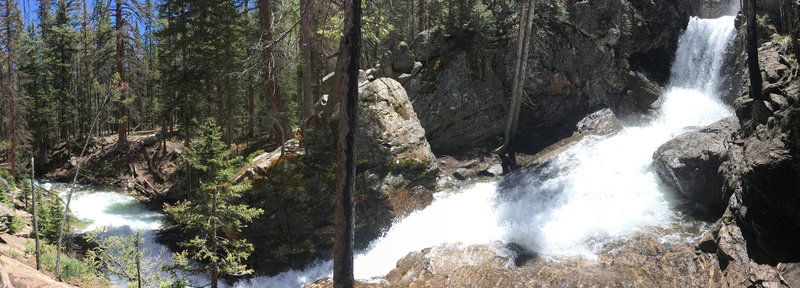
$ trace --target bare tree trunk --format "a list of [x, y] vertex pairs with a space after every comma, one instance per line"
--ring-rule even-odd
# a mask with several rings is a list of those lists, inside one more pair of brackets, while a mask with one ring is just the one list
[[[218, 264], [219, 260], [217, 240], [217, 223], [215, 219], [209, 219], [211, 223], [211, 252], [212, 256], [211, 265], [211, 288], [218, 288], [219, 270]], [[214, 217], [217, 212], [217, 193], [218, 193], [215, 189], [212, 193], [212, 207], [211, 216]]]
[[515, 74], [512, 89], [512, 95], [507, 118], [503, 145], [497, 149], [497, 153], [501, 155], [501, 158], [508, 159], [511, 161], [510, 165], [504, 165], [504, 170], [508, 171], [515, 166], [513, 151], [509, 148], [517, 133], [519, 116], [525, 83], [525, 77], [527, 66], [527, 58], [529, 50], [533, 18], [535, 5], [534, 0], [530, 0], [523, 3], [520, 20], [520, 26], [515, 68]]
[[134, 242], [136, 254], [135, 257], [136, 265], [137, 288], [142, 288], [141, 267], [141, 254], [139, 248], [139, 244], [141, 232], [140, 231], [136, 231], [135, 237], [135, 242]]
[[303, 10], [302, 12], [301, 29], [301, 40], [300, 42], [304, 65], [302, 84], [302, 90], [303, 117], [310, 117], [313, 113], [314, 100], [311, 84], [313, 75], [312, 74], [311, 28], [312, 8], [311, 6], [312, 0], [302, 0], [301, 6]]
[[276, 129], [276, 133], [282, 133], [281, 139], [289, 139], [293, 138], [290, 127], [289, 121], [286, 115], [282, 101], [278, 92], [277, 81], [277, 76], [274, 72], [273, 46], [272, 27], [272, 12], [270, 0], [259, 0], [259, 12], [260, 24], [262, 28], [261, 42], [263, 46], [262, 55], [264, 63], [265, 75], [267, 82], [268, 93], [272, 108], [274, 114], [280, 129]]
[[34, 182], [35, 176], [35, 164], [34, 157], [31, 157], [31, 174], [32, 208], [32, 212], [33, 231], [35, 238], [35, 247], [36, 269], [41, 271], [41, 264], [40, 243], [39, 230], [38, 226], [37, 203], [37, 195]]
[[80, 172], [84, 154], [92, 137], [92, 133], [110, 95], [109, 93], [99, 108], [91, 125], [85, 142], [77, 162], [76, 169], [70, 188], [67, 194], [67, 200], [65, 205], [59, 230], [59, 235], [56, 248], [56, 259], [53, 280], [59, 280], [60, 260], [61, 250], [65, 227], [67, 222], [72, 194], [77, 182], [77, 178]]
[[758, 43], [756, 13], [755, 8], [756, 4], [756, 0], [745, 0], [745, 15], [747, 23], [746, 43], [746, 47], [748, 70], [750, 82], [750, 98], [757, 100], [764, 100], [762, 93], [762, 81], [758, 58]]
[[249, 115], [248, 124], [248, 137], [252, 138], [254, 135], [255, 118], [254, 95], [252, 80], [252, 76], [250, 76], [250, 81], [248, 81], [247, 93], [248, 95], [248, 117]]
[[120, 123], [118, 125], [118, 147], [124, 147], [127, 143], [127, 126], [126, 107], [125, 107], [127, 84], [125, 79], [124, 62], [124, 43], [123, 26], [124, 24], [122, 14], [122, 0], [116, 0], [116, 5], [115, 10], [116, 14], [115, 18], [116, 26], [116, 68], [120, 78], [119, 88], [120, 98], [118, 105], [118, 115]]
[[425, 17], [426, 1], [424, 0], [419, 0], [418, 17], [418, 32], [423, 32], [425, 29]]
[[354, 287], [353, 263], [354, 229], [354, 200], [356, 167], [355, 150], [355, 138], [357, 126], [358, 67], [361, 39], [361, 0], [344, 1], [345, 16], [344, 35], [340, 44], [340, 56], [337, 64], [337, 74], [341, 75], [341, 89], [339, 93], [342, 98], [342, 105], [340, 105], [338, 147], [337, 158], [335, 223], [336, 227], [334, 247], [334, 288]]

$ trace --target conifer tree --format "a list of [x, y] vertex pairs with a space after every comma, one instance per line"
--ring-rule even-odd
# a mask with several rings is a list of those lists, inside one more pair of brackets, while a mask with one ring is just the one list
[[183, 225], [186, 232], [198, 231], [197, 235], [187, 241], [178, 244], [185, 249], [179, 256], [207, 263], [207, 265], [181, 267], [190, 272], [207, 273], [211, 279], [211, 287], [216, 288], [220, 276], [249, 274], [253, 272], [243, 263], [253, 250], [252, 244], [243, 239], [227, 238], [223, 232], [230, 233], [237, 233], [256, 217], [264, 212], [260, 209], [252, 208], [245, 204], [234, 203], [250, 185], [246, 182], [234, 183], [233, 178], [237, 170], [232, 163], [237, 163], [238, 159], [232, 158], [233, 150], [222, 142], [220, 129], [213, 120], [208, 119], [199, 126], [200, 139], [191, 147], [187, 149], [185, 160], [199, 180], [199, 189], [191, 192], [191, 196], [174, 206], [165, 205], [164, 210], [174, 218], [176, 222]]

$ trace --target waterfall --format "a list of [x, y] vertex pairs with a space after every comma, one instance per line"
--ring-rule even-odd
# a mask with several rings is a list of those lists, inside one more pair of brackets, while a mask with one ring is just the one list
[[[499, 241], [517, 244], [544, 257], [582, 257], [591, 261], [604, 243], [640, 231], [647, 231], [655, 226], [669, 232], [661, 236], [663, 241], [685, 241], [700, 234], [704, 224], [685, 216], [680, 208], [684, 201], [678, 193], [664, 186], [651, 168], [652, 154], [658, 146], [684, 131], [686, 127], [707, 125], [732, 114], [731, 108], [724, 105], [717, 98], [721, 78], [720, 71], [725, 50], [730, 46], [734, 35], [734, 17], [727, 16], [717, 19], [691, 18], [686, 30], [680, 38], [668, 88], [652, 121], [646, 125], [629, 127], [611, 136], [588, 136], [559, 155], [547, 166], [512, 174], [497, 182], [477, 184], [458, 193], [438, 192], [435, 201], [428, 208], [414, 213], [397, 223], [382, 237], [374, 241], [368, 249], [357, 254], [355, 261], [355, 278], [366, 279], [387, 274], [399, 259], [408, 253], [444, 243], [483, 244]], [[271, 277], [257, 277], [237, 283], [234, 287], [287, 287], [303, 285], [331, 274], [331, 264], [329, 260], [316, 263], [303, 270], [294, 270]]]

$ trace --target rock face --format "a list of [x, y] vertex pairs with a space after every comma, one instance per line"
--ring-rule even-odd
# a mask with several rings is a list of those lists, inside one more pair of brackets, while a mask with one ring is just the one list
[[735, 117], [728, 117], [698, 131], [685, 133], [667, 142], [657, 149], [653, 156], [653, 166], [661, 179], [666, 183], [676, 188], [684, 196], [718, 211], [723, 210], [730, 195], [722, 194], [723, 179], [718, 170], [723, 160], [724, 154], [728, 151], [726, 141], [740, 128], [738, 121]]
[[7, 233], [10, 227], [12, 220], [12, 219], [15, 215], [14, 210], [10, 208], [6, 205], [2, 203], [0, 203], [0, 233]]
[[[242, 170], [241, 177], [252, 179], [253, 187], [242, 200], [265, 210], [265, 214], [243, 233], [255, 245], [254, 265], [260, 272], [275, 273], [288, 268], [299, 268], [321, 257], [329, 257], [333, 247], [334, 178], [336, 167], [337, 115], [330, 121], [318, 115], [308, 118], [303, 124], [296, 138], [287, 142], [284, 149], [262, 154], [253, 159], [250, 169]], [[402, 86], [394, 79], [380, 78], [362, 87], [359, 92], [357, 144], [356, 209], [356, 248], [363, 248], [392, 223], [393, 219], [430, 204], [437, 173], [437, 164], [421, 126]]]
[[[711, 254], [698, 254], [690, 245], [669, 246], [662, 244], [655, 235], [639, 234], [627, 240], [622, 240], [609, 244], [599, 253], [597, 263], [593, 263], [579, 259], [550, 260], [531, 255], [519, 254], [515, 248], [498, 243], [466, 246], [455, 244], [445, 244], [409, 254], [397, 262], [397, 267], [374, 285], [360, 287], [640, 287], [715, 287], [721, 271]], [[327, 279], [305, 287], [332, 287]]]
[[[677, 39], [697, 5], [692, 1], [658, 1], [630, 0], [626, 1], [537, 1], [531, 53], [528, 58], [525, 95], [533, 101], [524, 105], [520, 117], [520, 143], [527, 143], [518, 149], [535, 152], [569, 135], [575, 124], [585, 115], [600, 108], [610, 107], [623, 119], [632, 114], [645, 112], [660, 94], [660, 82], [666, 81]], [[515, 60], [516, 30], [510, 28], [515, 22], [512, 18], [497, 39], [482, 39], [479, 33], [464, 33], [448, 36], [436, 29], [421, 33], [411, 47], [424, 65], [422, 72], [405, 84], [434, 151], [449, 152], [479, 146], [492, 146], [502, 134]], [[477, 123], [482, 129], [473, 129]]]
[[749, 82], [748, 77], [744, 77], [740, 98], [735, 101], [736, 115], [742, 127], [726, 143], [727, 147], [718, 171], [722, 178], [722, 193], [730, 196], [723, 217], [714, 224], [698, 245], [701, 251], [717, 254], [722, 272], [721, 282], [728, 286], [796, 287], [800, 274], [797, 263], [800, 259], [800, 248], [797, 244], [800, 234], [800, 166], [800, 114], [800, 104], [798, 100], [798, 62], [786, 56], [793, 53], [788, 47], [792, 40], [764, 43], [759, 50], [759, 64], [762, 70], [765, 100], [755, 100], [748, 97]]

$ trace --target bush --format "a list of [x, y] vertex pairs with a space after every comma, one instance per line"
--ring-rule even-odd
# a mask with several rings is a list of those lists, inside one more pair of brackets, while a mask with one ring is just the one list
[[22, 218], [18, 216], [13, 216], [12, 219], [9, 229], [9, 234], [13, 234], [17, 232], [22, 230], [25, 226], [25, 224], [22, 219]]

